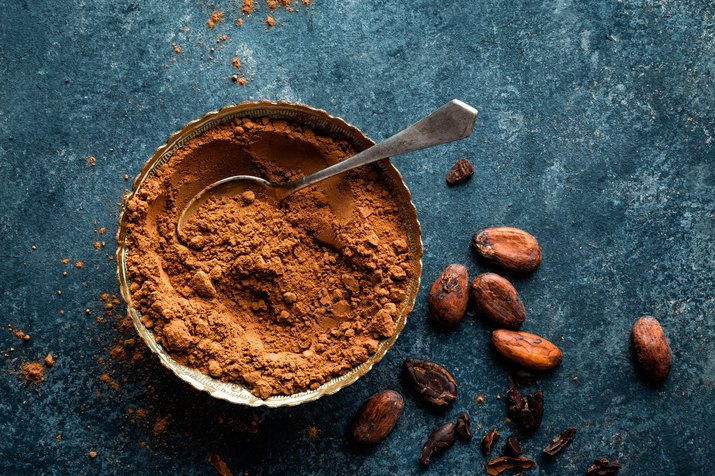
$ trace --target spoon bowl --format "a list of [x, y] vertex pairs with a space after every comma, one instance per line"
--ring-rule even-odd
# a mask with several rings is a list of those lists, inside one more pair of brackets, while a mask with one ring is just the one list
[[445, 104], [424, 118], [385, 140], [345, 160], [302, 178], [283, 184], [276, 184], [259, 177], [244, 175], [227, 177], [210, 184], [193, 197], [183, 209], [177, 221], [177, 234], [181, 239], [183, 228], [199, 208], [210, 198], [220, 193], [226, 195], [239, 193], [245, 190], [247, 185], [257, 185], [266, 190], [268, 201], [278, 203], [298, 190], [357, 167], [390, 157], [466, 138], [471, 134], [478, 113], [476, 109], [461, 101], [455, 99]]

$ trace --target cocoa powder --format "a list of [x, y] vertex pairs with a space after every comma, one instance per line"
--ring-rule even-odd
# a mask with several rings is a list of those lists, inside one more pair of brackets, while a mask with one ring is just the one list
[[176, 220], [181, 209], [193, 195], [217, 179], [236, 174], [259, 175], [277, 183], [292, 180], [342, 160], [356, 152], [348, 141], [320, 135], [308, 128], [282, 120], [242, 119], [210, 130], [188, 142], [142, 186], [141, 192], [130, 197], [126, 206], [129, 235], [128, 266], [133, 304], [142, 314], [145, 326], [153, 330], [156, 339], [177, 361], [223, 381], [242, 384], [261, 398], [310, 390], [366, 361], [377, 349], [380, 340], [393, 336], [397, 319], [406, 301], [406, 289], [413, 272], [409, 259], [408, 242], [397, 204], [376, 166], [361, 167], [298, 192], [277, 206], [266, 201], [260, 190], [248, 190], [234, 195], [216, 196], [204, 203], [182, 230], [182, 241], [176, 236]]

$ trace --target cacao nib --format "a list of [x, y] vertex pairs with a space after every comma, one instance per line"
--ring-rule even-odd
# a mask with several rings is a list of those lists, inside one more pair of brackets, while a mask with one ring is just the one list
[[570, 427], [562, 431], [559, 435], [558, 435], [543, 449], [543, 453], [549, 456], [554, 456], [566, 447], [572, 440], [576, 433], [576, 427]]
[[513, 388], [508, 391], [508, 405], [507, 412], [508, 416], [514, 423], [517, 430], [524, 434], [528, 434], [532, 433], [538, 429], [542, 421], [544, 408], [544, 399], [542, 390], [538, 390], [532, 395], [527, 394], [525, 395]]

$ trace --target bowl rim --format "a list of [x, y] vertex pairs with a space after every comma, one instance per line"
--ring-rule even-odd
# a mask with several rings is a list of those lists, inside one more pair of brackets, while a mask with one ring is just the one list
[[376, 351], [364, 362], [345, 373], [326, 382], [316, 389], [289, 395], [278, 395], [263, 399], [252, 394], [242, 385], [224, 382], [204, 374], [197, 369], [179, 364], [155, 341], [153, 332], [146, 328], [141, 320], [141, 314], [132, 305], [129, 279], [126, 264], [128, 245], [126, 241], [128, 234], [125, 211], [128, 200], [139, 191], [145, 180], [153, 175], [154, 170], [168, 161], [176, 150], [186, 142], [221, 124], [221, 119], [228, 123], [241, 113], [254, 112], [283, 111], [311, 116], [340, 130], [360, 150], [375, 144], [361, 130], [339, 117], [331, 115], [326, 111], [300, 103], [284, 101], [247, 101], [227, 106], [207, 113], [200, 118], [189, 122], [168, 138], [145, 163], [135, 180], [129, 193], [125, 195], [116, 236], [118, 245], [116, 253], [118, 277], [121, 295], [127, 306], [127, 312], [137, 332], [152, 352], [158, 356], [162, 365], [195, 389], [209, 393], [212, 397], [247, 406], [272, 408], [297, 405], [317, 400], [326, 395], [331, 395], [352, 384], [371, 370], [385, 355], [394, 344], [406, 324], [408, 316], [413, 309], [421, 282], [423, 247], [420, 225], [411, 193], [400, 173], [388, 158], [376, 163], [390, 180], [393, 190], [399, 190], [398, 200], [403, 221], [406, 225], [411, 247], [410, 259], [414, 268], [414, 277], [408, 285], [408, 292], [395, 325], [395, 333], [390, 338], [381, 340]]

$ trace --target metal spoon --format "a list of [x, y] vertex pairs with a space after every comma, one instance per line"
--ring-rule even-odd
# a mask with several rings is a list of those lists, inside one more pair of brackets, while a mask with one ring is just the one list
[[281, 184], [276, 184], [259, 177], [244, 175], [233, 176], [222, 179], [209, 185], [193, 197], [184, 208], [177, 223], [177, 230], [179, 234], [198, 208], [217, 192], [217, 188], [229, 184], [238, 191], [242, 190], [234, 182], [244, 182], [244, 186], [259, 185], [265, 189], [269, 199], [273, 198], [278, 203], [298, 190], [357, 167], [390, 157], [462, 139], [468, 137], [471, 133], [478, 114], [477, 110], [463, 102], [455, 99], [447, 103], [429, 115], [398, 133], [383, 141], [345, 160], [297, 180]]

